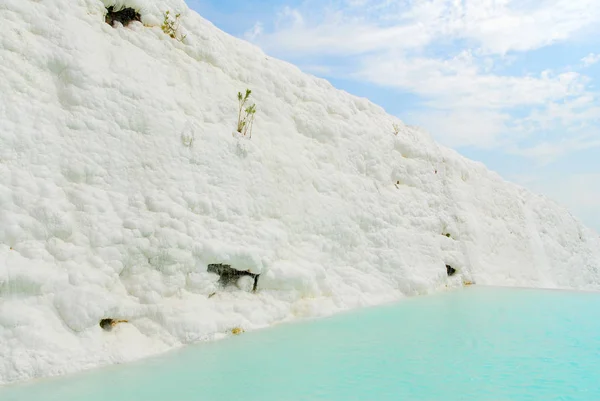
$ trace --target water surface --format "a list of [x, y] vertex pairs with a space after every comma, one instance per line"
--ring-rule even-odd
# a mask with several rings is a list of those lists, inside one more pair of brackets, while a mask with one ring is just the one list
[[240, 400], [249, 401], [344, 400], [378, 401], [423, 400], [464, 401], [497, 401], [600, 400], [600, 294], [591, 293], [480, 287], [472, 287], [464, 290], [409, 299], [394, 305], [366, 309], [321, 320], [285, 325], [250, 333], [217, 342], [188, 347], [164, 356], [126, 365], [115, 366], [57, 379], [41, 380], [0, 389], [0, 400], [38, 401], [45, 400], [68, 401], [185, 401]]

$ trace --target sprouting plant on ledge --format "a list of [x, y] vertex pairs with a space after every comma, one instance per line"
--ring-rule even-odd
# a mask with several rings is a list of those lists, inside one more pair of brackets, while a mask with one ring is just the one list
[[244, 136], [248, 135], [251, 139], [252, 128], [255, 116], [256, 110], [256, 105], [254, 104], [249, 105], [248, 103], [251, 93], [251, 89], [246, 89], [245, 95], [238, 91], [238, 102], [239, 104], [238, 115], [237, 132], [242, 134]]
[[179, 13], [175, 15], [175, 18], [173, 19], [170, 14], [170, 11], [166, 10], [163, 16], [164, 17], [163, 22], [161, 28], [164, 33], [168, 35], [172, 38], [177, 40], [181, 42], [186, 38], [186, 35], [180, 36], [178, 34], [179, 27], [180, 23], [180, 19], [181, 15]]
[[393, 122], [392, 126], [394, 134], [394, 135], [398, 135], [398, 134], [400, 130], [400, 126], [398, 124], [394, 123]]

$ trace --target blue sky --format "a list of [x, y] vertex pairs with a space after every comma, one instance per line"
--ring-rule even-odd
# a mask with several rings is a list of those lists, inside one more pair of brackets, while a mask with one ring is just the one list
[[368, 98], [409, 124], [423, 126], [440, 142], [473, 159], [481, 161], [507, 179], [544, 194], [565, 205], [586, 224], [600, 232], [600, 6], [596, 0], [229, 0], [187, 0], [187, 4], [224, 31], [255, 43], [270, 55], [292, 62], [307, 72], [327, 79], [338, 88]]

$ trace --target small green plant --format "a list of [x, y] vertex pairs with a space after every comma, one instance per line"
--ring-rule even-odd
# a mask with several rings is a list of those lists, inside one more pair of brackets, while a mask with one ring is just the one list
[[238, 113], [237, 132], [242, 134], [244, 137], [248, 134], [251, 139], [252, 128], [255, 116], [256, 110], [256, 105], [254, 104], [249, 105], [248, 103], [250, 95], [252, 93], [250, 89], [246, 89], [245, 96], [240, 92], [237, 93], [239, 108]]
[[178, 34], [179, 27], [181, 14], [176, 14], [174, 20], [171, 16], [170, 11], [166, 10], [163, 16], [164, 18], [162, 23], [161, 28], [164, 33], [168, 35], [172, 38], [177, 40], [181, 42], [186, 38], [186, 35], [180, 36]]
[[392, 126], [394, 134], [394, 135], [398, 135], [398, 134], [400, 130], [400, 126], [398, 124], [394, 123], [393, 122]]

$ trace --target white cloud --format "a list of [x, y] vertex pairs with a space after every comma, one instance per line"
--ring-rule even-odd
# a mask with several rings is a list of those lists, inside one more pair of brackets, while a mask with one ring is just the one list
[[300, 10], [286, 8], [277, 18], [274, 31], [257, 38], [256, 42], [267, 51], [283, 55], [295, 54], [293, 55], [337, 55], [341, 56], [358, 55], [375, 51], [381, 51], [391, 49], [411, 49], [423, 47], [433, 41], [433, 36], [417, 25], [406, 25], [381, 28], [365, 21], [353, 20], [348, 20], [346, 15], [337, 12], [326, 14], [325, 20], [317, 24], [307, 24]]
[[548, 130], [556, 126], [564, 126], [569, 127], [573, 130], [595, 132], [600, 131], [600, 99], [589, 93], [585, 93], [580, 96], [574, 97], [567, 101], [555, 102], [550, 102], [546, 104], [543, 110], [538, 110], [534, 111], [521, 121], [528, 130], [533, 131]]
[[588, 67], [599, 62], [600, 62], [600, 54], [598, 54], [590, 53], [590, 54], [583, 58], [581, 60], [583, 64], [583, 67]]
[[466, 1], [464, 6], [459, 2], [457, 7], [462, 7], [462, 21], [465, 32], [464, 37], [477, 41], [485, 49], [490, 52], [502, 54], [512, 51], [524, 51], [536, 49], [554, 43], [564, 41], [580, 33], [600, 20], [600, 11], [596, 0], [547, 0], [543, 1], [502, 0], [498, 1]]
[[[528, 148], [515, 148], [509, 151], [510, 153], [528, 157], [536, 160], [541, 165], [549, 164], [561, 156], [573, 152], [591, 149], [600, 147], [600, 136], [596, 131], [596, 136], [587, 135], [583, 135], [572, 137], [563, 138], [559, 141], [549, 142], [545, 141]], [[596, 183], [600, 186], [600, 180]]]
[[433, 134], [436, 139], [441, 140], [447, 145], [457, 148], [470, 146], [485, 149], [491, 149], [500, 146], [499, 140], [503, 133], [507, 133], [510, 116], [499, 112], [468, 109], [456, 109], [454, 110], [438, 110], [422, 111], [410, 114], [411, 123], [415, 123]]
[[254, 40], [263, 33], [263, 24], [259, 22], [257, 22], [253, 27], [253, 28], [245, 33], [244, 36], [246, 40], [252, 41]]
[[341, 54], [348, 55], [366, 53], [374, 51], [420, 48], [439, 40], [463, 39], [485, 52], [496, 54], [504, 54], [511, 51], [527, 51], [570, 39], [589, 29], [593, 29], [600, 20], [600, 8], [595, 0], [546, 0], [541, 2], [521, 0], [436, 0], [380, 1], [348, 0], [343, 3], [314, 1], [304, 1], [303, 7], [293, 9], [287, 6], [279, 17], [276, 29], [260, 38], [259, 43], [267, 49], [279, 54], [292, 50], [312, 54]]
[[[455, 147], [471, 146], [481, 148], [501, 147], [506, 152], [533, 158], [544, 164], [568, 152], [596, 146], [600, 133], [594, 126], [600, 125], [598, 97], [592, 93], [589, 78], [572, 68], [554, 65], [555, 71], [528, 71], [506, 74], [506, 66], [525, 52], [560, 42], [576, 40], [600, 29], [600, 8], [597, 0], [397, 0], [306, 0], [297, 8], [285, 7], [270, 27], [254, 38], [267, 52], [297, 61], [310, 62], [310, 72], [364, 81], [418, 95], [427, 109], [403, 113], [415, 122], [427, 128], [438, 140]], [[580, 61], [586, 66], [598, 61], [600, 56], [591, 54]], [[324, 59], [331, 62], [319, 64]]]
[[[404, 56], [400, 58], [385, 54], [365, 58], [357, 75], [361, 79], [385, 86], [394, 86], [411, 93], [419, 95], [426, 100], [427, 110], [410, 114], [411, 120], [428, 129], [438, 140], [452, 147], [502, 148], [513, 153], [547, 162], [562, 155], [566, 149], [573, 151], [583, 149], [585, 144], [595, 146], [593, 141], [579, 141], [579, 146], [564, 147], [560, 145], [552, 152], [544, 144], [519, 151], [519, 144], [528, 139], [536, 132], [543, 130], [551, 131], [563, 127], [561, 134], [574, 135], [586, 128], [593, 128], [595, 122], [600, 123], [600, 106], [594, 97], [587, 92], [587, 78], [573, 72], [558, 74], [545, 71], [537, 76], [523, 76], [519, 77], [495, 75], [488, 73], [469, 52], [465, 52], [451, 59], [412, 58]], [[530, 110], [525, 117], [513, 118], [508, 111], [516, 109]], [[594, 134], [600, 139], [599, 130], [590, 130]]]
[[548, 71], [544, 71], [538, 76], [525, 76], [519, 77], [495, 75], [483, 72], [469, 52], [464, 52], [451, 59], [437, 59], [400, 56], [389, 54], [365, 57], [361, 68], [358, 73], [358, 77], [383, 86], [394, 86], [433, 99], [431, 105], [436, 107], [501, 109], [522, 106], [540, 105], [552, 100], [560, 99], [585, 93], [586, 79], [577, 73], [571, 72], [555, 75]]
[[280, 25], [277, 27], [281, 28], [287, 24], [291, 24], [291, 26], [300, 27], [304, 25], [304, 19], [300, 11], [296, 9], [289, 7], [284, 7], [282, 11], [279, 13], [277, 23]]

